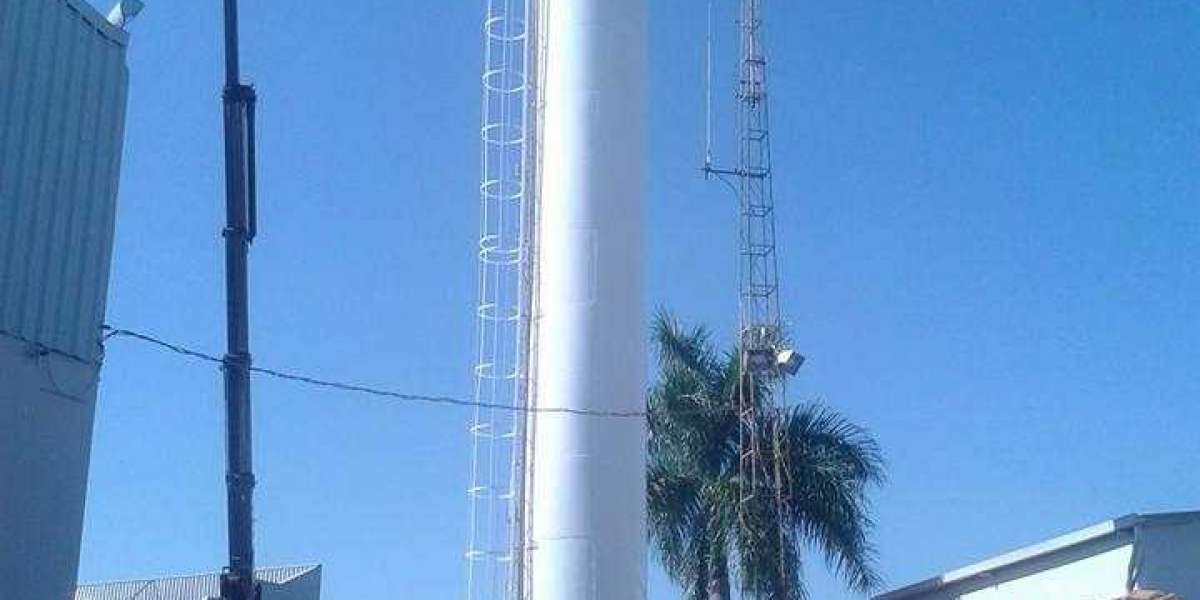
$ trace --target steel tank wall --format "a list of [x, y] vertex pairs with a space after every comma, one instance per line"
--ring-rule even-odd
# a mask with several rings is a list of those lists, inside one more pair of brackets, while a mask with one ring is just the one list
[[[646, 0], [543, 0], [544, 22], [542, 150], [539, 228], [536, 402], [538, 407], [604, 411], [641, 411], [645, 403], [645, 324], [642, 311], [644, 112]], [[645, 491], [645, 419], [540, 413], [536, 415], [532, 435], [530, 583], [533, 600], [627, 600], [645, 598], [646, 556]]]
[[100, 339], [108, 281], [126, 99], [125, 32], [115, 28], [83, 0], [0, 0], [0, 383], [0, 581], [11, 598], [69, 598], [75, 585], [101, 348]]

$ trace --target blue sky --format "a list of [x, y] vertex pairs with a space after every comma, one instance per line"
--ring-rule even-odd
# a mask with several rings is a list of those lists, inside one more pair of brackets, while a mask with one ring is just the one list
[[[1200, 354], [1200, 209], [1199, 205], [1200, 12], [1188, 2], [886, 2], [816, 0], [768, 3], [776, 183], [786, 313], [808, 361], [792, 389], [795, 399], [820, 399], [876, 433], [888, 456], [892, 481], [875, 495], [881, 568], [891, 584], [902, 584], [1003, 550], [1120, 514], [1200, 506], [1197, 359]], [[470, 392], [477, 215], [480, 2], [355, 2], [243, 2], [243, 70], [260, 87], [261, 232], [252, 254], [253, 348], [258, 364], [423, 393], [465, 396]], [[388, 402], [260, 379], [254, 381], [259, 563], [324, 562], [326, 598], [456, 597], [462, 590], [468, 452], [465, 411]], [[223, 341], [219, 7], [217, 2], [152, 2], [132, 27], [130, 105], [108, 321], [220, 353]], [[80, 580], [95, 581], [216, 569], [225, 561], [221, 382], [216, 369], [116, 339], [108, 347], [95, 434]], [[648, 208], [649, 228], [647, 309], [667, 305], [689, 320], [708, 323], [726, 341], [735, 312], [734, 215], [731, 198], [697, 174], [703, 136], [702, 1], [652, 0]], [[718, 114], [730, 115], [732, 0], [719, 1]], [[847, 598], [813, 555], [808, 568], [814, 598]], [[733, 119], [720, 117], [718, 154], [727, 156]], [[669, 586], [655, 574], [651, 600], [672, 598]]]

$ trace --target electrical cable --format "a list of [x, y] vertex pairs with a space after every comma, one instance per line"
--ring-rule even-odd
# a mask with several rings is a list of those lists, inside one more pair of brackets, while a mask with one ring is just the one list
[[[405, 393], [358, 384], [341, 382], [269, 368], [250, 366], [251, 372], [279, 379], [312, 386], [411, 402], [472, 408], [487, 408], [522, 413], [559, 414], [606, 418], [645, 418], [649, 415], [645, 411], [612, 411], [558, 407], [525, 407], [494, 403], [483, 403], [452, 397]], [[225, 362], [222, 358], [144, 333], [105, 325], [103, 341], [118, 337], [130, 338], [195, 360], [221, 365]]]

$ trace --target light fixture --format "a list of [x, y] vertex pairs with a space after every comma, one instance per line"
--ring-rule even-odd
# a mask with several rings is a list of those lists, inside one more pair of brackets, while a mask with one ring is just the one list
[[107, 19], [109, 23], [116, 27], [123, 28], [143, 10], [145, 4], [140, 0], [119, 0], [113, 7], [108, 14]]
[[779, 371], [788, 375], [795, 375], [805, 360], [805, 357], [792, 349], [783, 348], [776, 351], [775, 356], [775, 366]]

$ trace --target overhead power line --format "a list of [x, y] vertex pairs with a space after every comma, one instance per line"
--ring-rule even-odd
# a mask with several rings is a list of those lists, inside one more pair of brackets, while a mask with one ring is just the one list
[[[404, 401], [438, 405], [449, 405], [468, 408], [484, 408], [524, 413], [561, 414], [608, 418], [647, 418], [646, 411], [613, 411], [550, 407], [531, 407], [465, 400], [460, 398], [406, 393], [352, 383], [341, 382], [285, 371], [255, 366], [251, 366], [249, 371], [279, 379], [324, 388]], [[104, 341], [117, 337], [129, 338], [198, 361], [221, 365], [225, 362], [219, 357], [179, 344], [170, 342], [148, 334], [105, 325]]]

